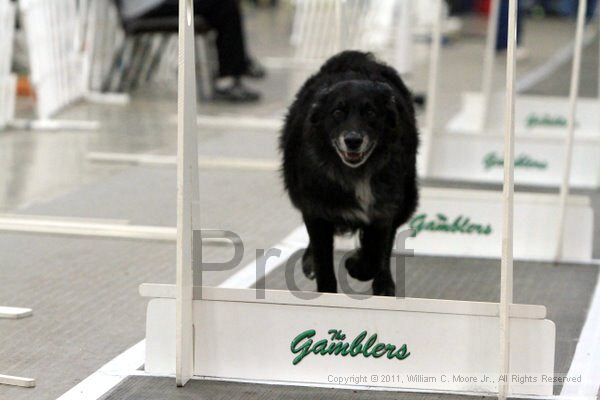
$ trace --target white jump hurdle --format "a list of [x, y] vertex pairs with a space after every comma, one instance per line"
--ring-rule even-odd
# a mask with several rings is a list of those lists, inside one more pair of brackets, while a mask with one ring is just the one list
[[[457, 374], [474, 372], [496, 377], [512, 373], [554, 374], [555, 325], [545, 318], [545, 307], [512, 304], [512, 162], [507, 163], [503, 208], [501, 303], [488, 303], [419, 299], [373, 298], [351, 299], [341, 294], [324, 294], [310, 300], [302, 300], [292, 292], [267, 290], [260, 299], [254, 290], [200, 287], [202, 269], [197, 237], [199, 220], [197, 168], [198, 162], [195, 117], [193, 3], [188, 0], [180, 0], [180, 50], [178, 152], [178, 221], [177, 276], [176, 285], [141, 285], [141, 294], [151, 298], [147, 311], [146, 356], [145, 368], [149, 374], [175, 375], [177, 386], [185, 385], [190, 378], [231, 380], [264, 383], [354, 388], [482, 393], [497, 393], [501, 400], [508, 396], [552, 396], [552, 385], [547, 383], [531, 385], [508, 382], [496, 378], [492, 381], [441, 383], [408, 380], [408, 375], [424, 373]], [[330, 376], [396, 376], [397, 380], [361, 382], [353, 381], [348, 386], [333, 382]], [[514, 130], [509, 112], [506, 137], [508, 161], [512, 161]], [[514, 88], [514, 42], [509, 59], [509, 92]], [[511, 28], [515, 27], [515, 0], [511, 0]], [[508, 109], [512, 109], [513, 99], [511, 94]]]
[[[542, 186], [559, 186], [558, 208], [559, 216], [554, 245], [555, 261], [562, 260], [564, 225], [566, 221], [567, 198], [571, 185], [581, 187], [592, 188], [598, 185], [600, 161], [598, 154], [598, 138], [579, 139], [575, 142], [575, 134], [581, 58], [584, 36], [584, 26], [587, 1], [583, 0], [579, 3], [575, 47], [575, 55], [571, 74], [569, 106], [566, 124], [566, 134], [545, 139], [529, 134], [516, 136], [513, 146], [518, 152], [514, 162], [513, 173], [518, 183]], [[423, 150], [418, 165], [422, 176], [452, 180], [498, 182], [502, 180], [501, 170], [505, 169], [504, 160], [507, 149], [500, 135], [478, 135], [461, 133], [445, 134], [437, 134], [434, 124], [435, 120], [431, 117], [431, 123], [424, 131]], [[434, 99], [438, 89], [435, 65], [439, 63], [439, 46], [434, 46], [438, 51], [433, 50], [431, 56], [432, 67], [429, 75], [430, 91]], [[515, 104], [509, 100], [510, 90], [505, 98], [507, 107], [512, 104], [512, 110], [504, 108], [511, 116], [510, 122], [515, 124]], [[440, 29], [434, 29], [434, 42], [441, 43]], [[434, 102], [428, 105], [430, 114], [435, 111], [436, 104]], [[441, 26], [441, 18], [438, 14], [437, 26]], [[493, 69], [488, 67], [486, 72], [490, 73]], [[592, 241], [592, 235], [585, 240]], [[488, 45], [487, 52], [493, 51]], [[548, 215], [549, 220], [553, 220], [552, 215]]]
[[91, 130], [96, 129], [100, 126], [97, 121], [74, 120], [64, 121], [53, 119], [55, 115], [67, 106], [78, 100], [85, 98], [87, 91], [85, 56], [81, 39], [80, 9], [76, 0], [22, 0], [19, 5], [26, 35], [30, 64], [30, 79], [35, 91], [37, 120], [33, 121], [16, 120], [13, 125], [20, 129], [48, 129]]
[[[424, 188], [421, 192], [421, 198], [419, 208], [411, 220], [399, 230], [411, 229], [413, 233], [406, 241], [406, 246], [414, 251], [416, 255], [446, 256], [488, 258], [501, 258], [501, 253], [498, 244], [502, 236], [502, 195], [495, 191], [444, 189], [434, 189]], [[556, 254], [553, 246], [561, 226], [561, 205], [556, 195], [547, 194], [517, 193], [514, 199], [515, 218], [514, 235], [515, 239], [514, 258], [520, 260], [554, 262]], [[570, 196], [568, 202], [564, 236], [560, 261], [577, 263], [591, 262], [593, 247], [593, 211], [588, 196]], [[354, 246], [355, 240], [341, 239], [338, 243], [340, 248], [348, 249]]]
[[[516, 179], [518, 183], [540, 186], [561, 186], [566, 166], [564, 149], [570, 127], [569, 122], [575, 100], [577, 104], [574, 114], [573, 168], [571, 174], [572, 187], [595, 188], [600, 187], [600, 170], [597, 162], [600, 151], [600, 121], [597, 110], [600, 106], [598, 99], [578, 99], [578, 90], [581, 54], [584, 42], [585, 15], [577, 20], [574, 60], [571, 75], [571, 93], [569, 98], [519, 95], [516, 101], [515, 127], [517, 138], [517, 159], [518, 165]], [[500, 182], [499, 175], [485, 166], [485, 157], [498, 158], [498, 145], [502, 124], [498, 111], [502, 109], [503, 95], [495, 93], [492, 85], [493, 77], [494, 45], [496, 41], [496, 14], [490, 16], [486, 47], [483, 93], [463, 93], [462, 108], [447, 125], [447, 132], [457, 137], [442, 138], [441, 147], [455, 140], [459, 143], [452, 147], [463, 146], [470, 154], [468, 166], [451, 166], [452, 162], [443, 156], [432, 176], [447, 179], [470, 180], [489, 182]], [[497, 10], [499, 0], [493, 0], [492, 7]], [[496, 112], [490, 112], [492, 103]]]

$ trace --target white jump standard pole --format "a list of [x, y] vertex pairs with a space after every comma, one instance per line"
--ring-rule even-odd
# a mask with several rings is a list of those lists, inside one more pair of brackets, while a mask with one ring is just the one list
[[427, 176], [429, 172], [430, 157], [435, 129], [436, 111], [439, 88], [439, 67], [442, 42], [443, 5], [443, 0], [435, 0], [435, 15], [432, 28], [431, 37], [431, 45], [429, 61], [430, 62], [428, 78], [427, 101], [427, 105], [425, 119], [425, 125], [421, 166], [421, 176]]
[[488, 20], [488, 24], [486, 38], [487, 38], [484, 57], [483, 76], [482, 82], [483, 100], [483, 114], [481, 120], [481, 130], [484, 131], [489, 120], [489, 113], [493, 92], [493, 82], [496, 56], [495, 58], [495, 50], [498, 34], [498, 24], [500, 0], [492, 0], [490, 4], [490, 8]]
[[587, 7], [587, 0], [579, 0], [574, 53], [574, 57], [572, 65], [569, 99], [569, 111], [566, 136], [565, 141], [565, 149], [563, 174], [559, 197], [560, 211], [559, 220], [557, 230], [555, 261], [558, 262], [562, 259], [562, 250], [564, 237], [567, 202], [570, 190], [570, 178], [572, 166], [573, 152], [573, 147], [576, 121], [577, 103], [579, 92], [579, 88], [583, 42], [585, 19]]
[[178, 131], [177, 190], [177, 248], [176, 287], [176, 386], [184, 386], [193, 374], [194, 345], [193, 340], [193, 289], [196, 277], [199, 285], [201, 272], [195, 263], [199, 261], [201, 249], [201, 240], [194, 240], [194, 232], [197, 232], [197, 239], [200, 239], [197, 136], [196, 127], [196, 79], [195, 75], [194, 22], [193, 0], [179, 0], [179, 57], [178, 80]]
[[508, 375], [510, 371], [510, 308], [513, 302], [513, 240], [514, 210], [514, 152], [515, 130], [515, 104], [516, 60], [515, 53], [517, 41], [517, 16], [518, 0], [509, 0], [509, 9], [508, 40], [507, 67], [504, 154], [503, 210], [502, 252], [499, 315], [500, 319], [500, 350], [499, 354], [500, 368], [500, 376], [505, 378], [498, 382], [498, 399], [506, 400], [509, 390], [509, 384]]

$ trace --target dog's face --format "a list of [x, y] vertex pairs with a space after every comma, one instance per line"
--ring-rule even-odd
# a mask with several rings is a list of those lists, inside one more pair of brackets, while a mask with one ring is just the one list
[[326, 141], [329, 146], [328, 150], [335, 152], [344, 165], [351, 168], [357, 168], [366, 163], [378, 146], [382, 146], [390, 132], [397, 124], [398, 117], [392, 88], [388, 84], [380, 82], [356, 80], [338, 83], [318, 92], [313, 103], [309, 117], [310, 123], [320, 128], [314, 131], [321, 135], [326, 135]]

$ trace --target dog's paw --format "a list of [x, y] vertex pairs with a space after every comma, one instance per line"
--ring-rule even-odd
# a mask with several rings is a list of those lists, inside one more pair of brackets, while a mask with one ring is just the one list
[[373, 291], [373, 295], [380, 296], [396, 296], [396, 289], [395, 284], [392, 279], [374, 279], [372, 287]]
[[316, 276], [315, 271], [314, 261], [312, 257], [311, 251], [308, 249], [306, 249], [303, 255], [302, 260], [302, 269], [305, 276], [310, 280], [314, 280]]
[[375, 276], [376, 270], [370, 266], [370, 264], [364, 260], [361, 256], [361, 250], [354, 250], [352, 254], [347, 258], [345, 262], [345, 266], [348, 272], [351, 277], [360, 281], [367, 281], [373, 279]]

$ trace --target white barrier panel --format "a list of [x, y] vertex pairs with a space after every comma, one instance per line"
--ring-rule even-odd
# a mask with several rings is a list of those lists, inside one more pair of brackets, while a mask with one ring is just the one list
[[[427, 177], [450, 180], [495, 183], [501, 183], [503, 176], [503, 138], [498, 135], [463, 133], [433, 135], [434, 145], [431, 150], [429, 170]], [[564, 165], [564, 138], [556, 135], [520, 134], [515, 138], [515, 183], [543, 187], [555, 187], [561, 185]], [[600, 184], [600, 138], [580, 138], [575, 141], [570, 184], [573, 188], [598, 188]]]
[[11, 75], [13, 45], [15, 22], [15, 4], [7, 0], [0, 0], [0, 129], [3, 129], [14, 117], [16, 89], [16, 76]]
[[[196, 287], [193, 318], [195, 328], [194, 375], [198, 377], [268, 383], [312, 385], [352, 388], [381, 388], [393, 390], [434, 390], [489, 393], [497, 391], [498, 347], [498, 304], [488, 303], [422, 299], [377, 297], [353, 299], [341, 294], [321, 294], [310, 300], [299, 299], [308, 293], [296, 294], [285, 291], [265, 291], [265, 299], [257, 299], [255, 290], [212, 288], [202, 288], [202, 300]], [[545, 306], [511, 305], [511, 373], [553, 376], [555, 329], [553, 322], [545, 319]], [[151, 374], [170, 375], [175, 374], [175, 330], [166, 328], [175, 324], [175, 285], [142, 285], [141, 294], [152, 297], [164, 297], [150, 300], [147, 311], [145, 370]], [[521, 395], [552, 395], [552, 383], [521, 384], [511, 381], [511, 393]], [[421, 378], [429, 376], [437, 377], [436, 382]], [[467, 378], [475, 374], [479, 378], [477, 382]], [[483, 374], [491, 378], [487, 382], [482, 379]]]
[[[461, 111], [449, 121], [446, 130], [448, 134], [435, 136], [434, 157], [428, 176], [445, 179], [498, 183], [502, 181], [502, 140], [499, 134], [503, 125], [501, 109], [490, 113], [486, 129], [482, 131], [484, 112], [484, 101], [481, 93], [464, 93]], [[519, 96], [516, 101], [515, 117], [516, 151], [515, 179], [517, 183], [538, 186], [557, 186], [561, 184], [565, 165], [564, 148], [564, 140], [567, 130], [569, 99], [560, 97]], [[600, 115], [598, 111], [600, 104], [597, 99], [577, 99], [576, 125], [570, 186], [578, 188], [596, 188], [600, 186]], [[496, 94], [492, 104], [504, 104], [504, 94]]]
[[[516, 135], [529, 134], [544, 137], [564, 137], [566, 133], [569, 109], [568, 98], [560, 97], [519, 95], [516, 101], [515, 118], [515, 125]], [[471, 133], [478, 134], [499, 133], [502, 129], [502, 110], [497, 108], [494, 113], [490, 113], [487, 128], [483, 133], [481, 128], [484, 106], [482, 93], [469, 92], [462, 95], [462, 109], [449, 121], [446, 131], [450, 133]], [[576, 138], [600, 138], [600, 102], [595, 98], [578, 98], [577, 103], [576, 126]], [[504, 94], [496, 94], [492, 102], [496, 105], [504, 104]]]
[[[497, 244], [501, 242], [502, 206], [501, 193], [494, 191], [462, 190], [454, 189], [430, 189], [426, 188], [421, 191], [420, 206], [410, 221], [398, 230], [413, 229], [413, 236], [406, 239], [406, 248], [414, 250], [415, 254], [422, 255], [500, 258], [501, 247]], [[554, 245], [559, 219], [559, 204], [557, 196], [549, 194], [515, 193], [514, 258], [524, 260], [554, 260]], [[593, 211], [588, 198], [583, 196], [570, 196], [568, 204], [563, 249], [563, 260], [574, 261], [588, 261], [592, 260], [593, 242]], [[344, 249], [354, 248], [354, 239], [341, 239], [336, 242], [338, 247]]]
[[83, 97], [86, 92], [84, 54], [80, 48], [79, 31], [79, 18], [76, 0], [20, 0], [20, 7], [27, 40], [31, 70], [31, 81], [35, 89], [38, 119], [49, 119], [67, 105]]

